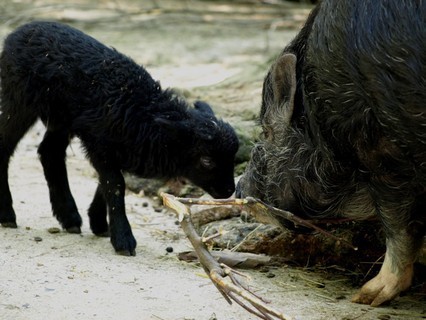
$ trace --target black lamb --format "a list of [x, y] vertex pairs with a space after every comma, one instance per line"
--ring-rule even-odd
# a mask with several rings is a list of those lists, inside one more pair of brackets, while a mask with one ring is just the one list
[[111, 237], [112, 245], [119, 254], [135, 255], [136, 242], [125, 213], [123, 170], [147, 178], [162, 178], [185, 177], [217, 198], [229, 197], [234, 191], [234, 157], [238, 147], [238, 138], [230, 125], [216, 118], [210, 106], [203, 102], [196, 102], [193, 108], [171, 90], [163, 90], [145, 69], [126, 56], [102, 44], [93, 38], [69, 26], [52, 22], [31, 22], [20, 27], [6, 38], [0, 60], [1, 99], [0, 120], [0, 223], [5, 227], [17, 228], [16, 219], [8, 183], [8, 164], [18, 142], [35, 122], [40, 118], [47, 129], [38, 151], [48, 185], [53, 213], [66, 231], [80, 234], [82, 222], [69, 187], [65, 161], [67, 147], [72, 137], [77, 136], [81, 141], [88, 158], [99, 175], [99, 184], [88, 212], [91, 230], [97, 235]]

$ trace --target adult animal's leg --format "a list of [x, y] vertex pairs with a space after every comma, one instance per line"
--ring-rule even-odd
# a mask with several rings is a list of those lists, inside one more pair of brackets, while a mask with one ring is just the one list
[[400, 199], [400, 203], [379, 204], [380, 214], [387, 236], [386, 243], [387, 247], [384, 262], [378, 275], [365, 284], [352, 300], [358, 303], [370, 304], [374, 307], [392, 299], [410, 286], [413, 276], [413, 265], [418, 255], [422, 245], [425, 232], [425, 221], [423, 208], [421, 213], [417, 212], [420, 205], [425, 203], [425, 196], [423, 195], [414, 200], [408, 195], [404, 197], [395, 196], [394, 199]]

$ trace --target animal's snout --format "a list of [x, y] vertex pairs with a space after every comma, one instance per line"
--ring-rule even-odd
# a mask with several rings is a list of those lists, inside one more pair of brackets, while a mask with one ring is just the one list
[[207, 190], [206, 190], [213, 198], [220, 199], [225, 199], [231, 197], [235, 190], [235, 184], [233, 183], [224, 187], [216, 188], [207, 188]]
[[218, 199], [221, 198], [225, 199], [230, 197], [234, 192], [235, 191], [235, 187], [231, 187], [224, 189], [218, 192], [216, 192], [216, 196], [213, 195], [213, 197]]
[[245, 197], [243, 195], [243, 189], [241, 179], [237, 184], [235, 190], [235, 197], [237, 198], [241, 198]]

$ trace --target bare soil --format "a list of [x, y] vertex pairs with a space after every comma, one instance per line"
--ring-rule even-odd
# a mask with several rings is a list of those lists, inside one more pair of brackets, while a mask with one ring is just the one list
[[[197, 264], [178, 261], [177, 253], [192, 249], [176, 221], [175, 214], [158, 205], [158, 199], [128, 192], [126, 199], [127, 213], [138, 243], [136, 258], [115, 255], [109, 239], [94, 236], [89, 229], [86, 213], [96, 187], [95, 173], [81, 151], [78, 140], [74, 140], [67, 152], [70, 184], [84, 222], [81, 235], [69, 234], [63, 231], [52, 233], [59, 225], [51, 214], [48, 192], [36, 150], [45, 130], [39, 122], [21, 142], [10, 165], [10, 182], [19, 229], [0, 229], [0, 319], [100, 319], [207, 320], [258, 319], [236, 305], [228, 305]], [[276, 1], [265, 4], [258, 1], [149, 1], [75, 0], [72, 4], [51, 0], [13, 0], [0, 3], [0, 39], [19, 24], [36, 19], [58, 20], [78, 27], [103, 42], [130, 56], [145, 67], [165, 87], [176, 87], [191, 101], [200, 98], [211, 103], [218, 114], [246, 133], [256, 132], [254, 118], [258, 111], [263, 78], [273, 58], [295, 34], [310, 8]], [[296, 319], [426, 319], [426, 297], [417, 291], [411, 292], [381, 308], [352, 304], [350, 298], [358, 288], [352, 284], [351, 274], [335, 265], [312, 269], [282, 264], [245, 272], [251, 277], [250, 286], [278, 309]]]

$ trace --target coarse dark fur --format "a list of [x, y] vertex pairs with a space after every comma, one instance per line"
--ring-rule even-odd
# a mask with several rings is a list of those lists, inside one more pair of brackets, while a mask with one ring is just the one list
[[[318, 217], [343, 216], [361, 219], [377, 215], [383, 223], [387, 238], [387, 252], [381, 279], [372, 285], [367, 284], [355, 301], [377, 305], [392, 298], [409, 285], [412, 265], [422, 244], [426, 226], [426, 1], [418, 0], [365, 1], [353, 0], [324, 0], [313, 10], [301, 32], [284, 50], [265, 78], [260, 119], [263, 130], [263, 140], [253, 149], [251, 161], [237, 188], [239, 196], [254, 196], [282, 209], [290, 210], [301, 216]], [[393, 288], [384, 284], [391, 273], [398, 279]], [[380, 281], [385, 289], [378, 289]]]
[[[215, 197], [228, 197], [234, 192], [234, 156], [238, 148], [238, 141], [234, 131], [229, 124], [217, 119], [209, 105], [203, 102], [195, 102], [194, 109], [170, 90], [162, 90], [159, 83], [153, 80], [146, 70], [127, 57], [79, 31], [66, 25], [50, 22], [33, 22], [20, 27], [6, 38], [0, 60], [1, 97], [0, 126], [0, 223], [7, 227], [16, 227], [16, 219], [8, 183], [8, 162], [17, 144], [30, 127], [40, 118], [48, 129], [38, 150], [48, 184], [53, 213], [67, 231], [79, 233], [82, 221], [69, 188], [65, 162], [65, 151], [72, 137], [79, 137], [90, 161], [99, 174], [99, 185], [89, 211], [90, 225], [93, 232], [98, 235], [111, 235], [111, 241], [116, 251], [125, 254], [134, 254], [136, 242], [125, 214], [124, 201], [125, 188], [122, 171], [130, 172], [145, 178], [162, 178], [185, 177]], [[109, 227], [107, 220], [107, 210], [109, 218]]]

